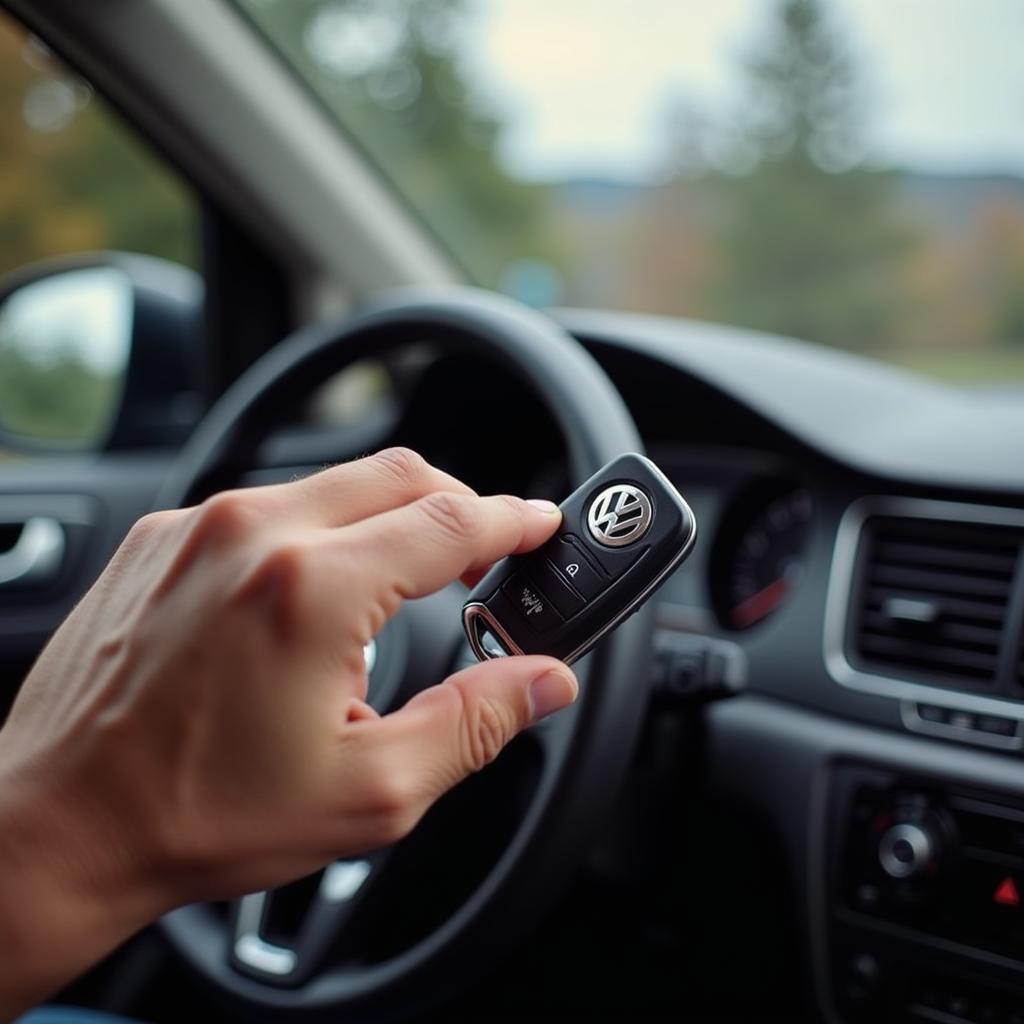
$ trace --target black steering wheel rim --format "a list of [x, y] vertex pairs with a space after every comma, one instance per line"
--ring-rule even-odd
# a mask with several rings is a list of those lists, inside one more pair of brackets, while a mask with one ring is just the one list
[[[556, 717], [561, 723], [549, 732], [554, 767], [541, 783], [511, 842], [479, 887], [438, 929], [397, 957], [359, 969], [326, 971], [297, 988], [282, 988], [237, 972], [226, 955], [224, 929], [204, 906], [183, 908], [162, 919], [161, 928], [175, 949], [205, 981], [250, 1012], [313, 1017], [326, 1011], [379, 1020], [431, 1001], [487, 967], [536, 921], [573, 870], [622, 780], [635, 743], [648, 697], [644, 667], [649, 659], [652, 618], [643, 608], [600, 645], [583, 663], [585, 679], [577, 705]], [[618, 454], [643, 448], [624, 401], [594, 359], [566, 332], [547, 317], [494, 294], [466, 288], [389, 292], [351, 318], [301, 329], [254, 364], [216, 404], [182, 450], [159, 495], [158, 508], [179, 507], [238, 480], [285, 403], [298, 403], [319, 383], [353, 362], [426, 338], [444, 351], [481, 353], [527, 382], [550, 410], [566, 441], [573, 477], [580, 482]]]

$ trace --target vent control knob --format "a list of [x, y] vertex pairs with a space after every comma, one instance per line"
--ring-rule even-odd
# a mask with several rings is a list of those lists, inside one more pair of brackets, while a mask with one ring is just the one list
[[937, 862], [938, 844], [936, 838], [927, 827], [917, 823], [901, 822], [890, 827], [880, 839], [878, 847], [878, 860], [884, 872], [892, 878], [900, 880], [909, 880], [925, 875]]

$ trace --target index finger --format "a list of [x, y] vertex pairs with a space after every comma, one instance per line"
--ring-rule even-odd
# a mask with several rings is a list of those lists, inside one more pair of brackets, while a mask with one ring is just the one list
[[552, 502], [530, 501], [507, 495], [483, 497], [450, 492], [435, 492], [407, 505], [364, 520], [345, 529], [346, 540], [374, 567], [372, 588], [404, 598], [422, 597], [473, 571], [486, 568], [504, 556], [532, 550], [551, 537], [561, 523], [561, 512]]
[[340, 527], [403, 505], [436, 491], [475, 495], [471, 488], [456, 478], [432, 465], [417, 453], [408, 448], [392, 447], [372, 455], [327, 468], [298, 480], [246, 490], [247, 501], [258, 501], [274, 517], [315, 527]]

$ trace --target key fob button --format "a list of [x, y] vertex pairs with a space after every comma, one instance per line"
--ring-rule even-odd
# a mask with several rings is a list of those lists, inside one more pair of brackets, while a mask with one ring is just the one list
[[559, 575], [588, 601], [596, 597], [606, 589], [610, 581], [593, 567], [589, 559], [572, 535], [559, 536], [545, 548], [545, 552]]
[[528, 570], [531, 578], [537, 584], [542, 595], [546, 596], [564, 619], [570, 618], [585, 606], [585, 600], [576, 593], [546, 559], [539, 558], [530, 565]]
[[552, 603], [532, 579], [522, 572], [518, 572], [502, 588], [503, 594], [512, 604], [523, 619], [537, 632], [546, 632], [562, 624], [563, 620]]

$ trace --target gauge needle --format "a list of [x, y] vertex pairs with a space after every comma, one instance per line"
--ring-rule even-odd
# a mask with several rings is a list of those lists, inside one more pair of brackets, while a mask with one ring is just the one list
[[786, 596], [790, 589], [790, 582], [785, 578], [779, 578], [744, 600], [733, 608], [732, 613], [733, 625], [737, 628], [745, 628], [759, 621], [779, 606]]

